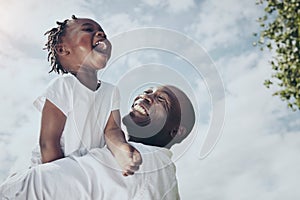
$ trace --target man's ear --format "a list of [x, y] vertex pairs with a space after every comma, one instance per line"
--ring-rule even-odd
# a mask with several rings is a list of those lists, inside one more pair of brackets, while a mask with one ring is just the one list
[[70, 53], [66, 46], [62, 43], [60, 43], [56, 45], [55, 48], [55, 52], [60, 56], [64, 56], [69, 54]]
[[186, 134], [187, 134], [187, 130], [184, 126], [180, 125], [179, 127], [174, 129], [171, 131], [171, 135], [174, 139], [175, 137], [179, 138], [183, 138], [181, 139], [185, 138]]

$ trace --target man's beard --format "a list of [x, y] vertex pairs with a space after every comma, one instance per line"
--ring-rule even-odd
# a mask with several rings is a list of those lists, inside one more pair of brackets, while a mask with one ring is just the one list
[[147, 125], [145, 126], [139, 125], [134, 121], [130, 115], [129, 113], [128, 115], [124, 116], [122, 120], [123, 123], [126, 127], [128, 135], [131, 136], [139, 138], [148, 138], [152, 136], [157, 134], [162, 128], [161, 126], [156, 126], [156, 127], [151, 124], [151, 122]]
[[130, 141], [141, 143], [148, 145], [164, 147], [165, 146], [172, 140], [172, 138], [168, 132], [169, 131], [165, 130], [165, 126], [163, 125], [159, 126], [155, 126], [150, 124], [146, 126], [140, 126], [135, 123], [131, 117], [129, 113], [128, 115], [124, 116], [122, 120], [123, 123], [126, 127], [128, 135]]

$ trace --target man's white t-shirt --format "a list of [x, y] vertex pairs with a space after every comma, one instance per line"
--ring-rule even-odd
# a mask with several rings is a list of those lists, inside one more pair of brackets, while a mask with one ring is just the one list
[[[98, 147], [99, 149], [105, 145], [104, 134], [104, 130], [107, 122], [110, 115], [111, 111], [119, 109], [120, 99], [117, 87], [102, 81], [100, 87], [95, 91], [90, 90], [80, 82], [77, 78], [72, 75], [66, 74], [55, 79], [49, 84], [45, 93], [36, 99], [34, 103], [35, 107], [40, 111], [42, 111], [46, 98], [47, 99], [63, 112], [67, 118], [61, 140], [61, 146], [65, 156], [66, 156], [79, 149], [89, 150], [89, 149]], [[32, 162], [39, 165], [40, 155], [38, 145], [33, 154]]]
[[143, 162], [139, 170], [132, 176], [124, 177], [115, 159], [109, 150], [105, 147], [101, 149], [98, 148], [90, 150], [85, 156], [77, 155], [81, 152], [76, 152], [68, 157], [48, 163], [35, 166], [22, 174], [18, 174], [8, 179], [0, 188], [0, 194], [3, 194], [2, 198], [15, 199], [27, 199], [36, 200], [43, 199], [48, 200], [52, 199], [61, 200], [67, 199], [78, 200], [178, 200], [179, 198], [175, 166], [171, 160], [172, 153], [168, 149], [135, 143], [130, 143], [141, 152], [143, 158]]

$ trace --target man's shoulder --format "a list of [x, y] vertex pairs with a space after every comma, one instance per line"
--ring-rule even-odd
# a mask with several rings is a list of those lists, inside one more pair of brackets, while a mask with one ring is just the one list
[[130, 144], [136, 148], [142, 153], [161, 153], [165, 154], [169, 157], [171, 158], [172, 156], [172, 152], [168, 149], [163, 147], [159, 147], [150, 145], [146, 145], [141, 143], [133, 142], [129, 142], [129, 144]]
[[[141, 177], [142, 181], [140, 190], [137, 190], [135, 194], [136, 199], [178, 199], [178, 189], [176, 175], [176, 169], [174, 164], [171, 159], [172, 154], [170, 150], [165, 148], [147, 145], [139, 143], [130, 142], [130, 144], [140, 151], [142, 155], [143, 162], [139, 170], [133, 176], [137, 179]], [[144, 190], [142, 188], [148, 188]]]
[[140, 172], [152, 172], [157, 171], [162, 169], [169, 170], [173, 171], [175, 174], [175, 166], [172, 160], [172, 152], [168, 149], [160, 147], [154, 146], [146, 145], [139, 143], [131, 142], [129, 143], [133, 146], [141, 153], [143, 161], [142, 167], [140, 168]]

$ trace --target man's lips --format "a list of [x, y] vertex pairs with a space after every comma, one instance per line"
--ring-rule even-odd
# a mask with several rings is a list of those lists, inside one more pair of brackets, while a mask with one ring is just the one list
[[139, 104], [135, 104], [135, 106], [134, 104], [132, 109], [138, 112], [142, 115], [147, 116], [149, 116], [148, 112], [144, 107]]
[[133, 104], [132, 106], [132, 110], [135, 111], [144, 116], [149, 116], [149, 111], [147, 106], [145, 105], [144, 104], [143, 99], [141, 98], [137, 99], [136, 99]]
[[138, 111], [134, 110], [132, 110], [129, 114], [133, 122], [137, 125], [142, 127], [144, 126], [148, 126], [146, 125], [150, 124], [151, 120], [149, 116], [145, 116], [140, 114]]
[[132, 119], [137, 125], [141, 126], [145, 126], [149, 124], [151, 120], [149, 116], [149, 112], [146, 106], [144, 104], [143, 106], [142, 100], [137, 100], [139, 101], [135, 101], [131, 108], [131, 110], [130, 115]]

